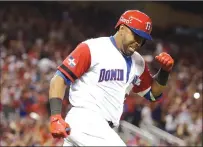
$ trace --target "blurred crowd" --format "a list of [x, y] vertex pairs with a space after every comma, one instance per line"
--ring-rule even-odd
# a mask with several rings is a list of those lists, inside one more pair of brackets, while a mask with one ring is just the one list
[[[61, 145], [63, 140], [53, 139], [49, 132], [49, 113], [48, 92], [50, 79], [54, 75], [56, 68], [63, 60], [74, 48], [79, 42], [91, 37], [97, 37], [101, 36], [112, 35], [113, 26], [117, 20], [112, 21], [113, 16], [108, 10], [102, 11], [92, 7], [87, 7], [79, 11], [69, 5], [61, 7], [55, 4], [46, 5], [33, 3], [32, 5], [21, 5], [17, 4], [0, 6], [0, 35], [1, 63], [0, 77], [1, 91], [0, 114], [1, 120], [0, 129], [0, 136], [0, 146], [16, 146]], [[203, 69], [203, 53], [200, 49], [202, 44], [198, 42], [184, 40], [183, 42], [172, 40], [169, 41], [165, 38], [161, 38], [154, 36], [154, 42], [147, 43], [140, 52], [148, 63], [153, 74], [157, 71], [159, 67], [153, 59], [154, 56], [163, 51], [170, 53], [175, 59], [175, 66], [171, 75], [168, 86], [164, 93], [163, 97], [159, 102], [151, 103], [144, 99], [137, 96], [133, 99], [131, 95], [126, 97], [122, 119], [126, 120], [137, 126], [141, 126], [148, 123], [152, 124], [184, 140], [191, 145], [201, 145], [202, 133], [202, 94], [203, 80], [201, 68]], [[64, 98], [63, 117], [69, 109], [68, 100], [68, 91]], [[107, 23], [103, 27], [103, 22]], [[110, 19], [104, 16], [108, 15]]]

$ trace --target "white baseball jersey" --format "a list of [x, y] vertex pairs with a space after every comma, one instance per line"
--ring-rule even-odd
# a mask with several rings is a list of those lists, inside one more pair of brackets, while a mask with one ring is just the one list
[[140, 54], [136, 52], [130, 57], [126, 57], [122, 55], [116, 45], [114, 38], [112, 37], [103, 37], [92, 39], [87, 40], [79, 44], [76, 48], [63, 62], [64, 63], [57, 68], [72, 82], [70, 87], [69, 100], [71, 104], [75, 107], [82, 107], [96, 112], [108, 121], [112, 121], [116, 127], [119, 123], [119, 121], [123, 111], [123, 106], [125, 98], [125, 94], [129, 91], [128, 87], [133, 84], [133, 91], [143, 96], [149, 93], [151, 86], [152, 78], [144, 61]]

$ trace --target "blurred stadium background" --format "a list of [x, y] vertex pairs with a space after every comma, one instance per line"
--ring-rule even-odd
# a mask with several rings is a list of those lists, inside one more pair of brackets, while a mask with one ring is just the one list
[[[49, 113], [48, 94], [49, 82], [57, 67], [62, 61], [74, 48], [79, 42], [89, 38], [103, 36], [110, 36], [115, 32], [114, 27], [122, 12], [128, 9], [138, 9], [147, 13], [153, 19], [153, 28], [152, 35], [155, 41], [147, 43], [140, 52], [148, 63], [153, 74], [158, 70], [159, 66], [154, 62], [153, 57], [164, 50], [169, 53], [175, 58], [175, 66], [171, 75], [169, 83], [162, 100], [158, 102], [152, 103], [138, 96], [134, 100], [131, 96], [126, 97], [122, 119], [120, 128], [116, 129], [127, 145], [152, 146], [202, 146], [202, 119], [203, 59], [203, 15], [202, 2], [136, 2], [131, 1], [127, 2], [77, 2], [53, 1], [51, 2], [0, 2], [0, 30], [1, 68], [0, 72], [1, 80], [0, 124], [0, 146], [39, 146], [62, 145], [63, 140], [53, 139], [49, 132]], [[68, 91], [64, 99], [63, 115], [64, 117], [69, 108], [69, 104], [67, 95]]]

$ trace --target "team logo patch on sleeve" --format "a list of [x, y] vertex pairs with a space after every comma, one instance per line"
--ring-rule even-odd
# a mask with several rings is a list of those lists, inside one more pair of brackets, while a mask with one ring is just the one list
[[133, 80], [133, 84], [137, 86], [139, 86], [141, 82], [140, 78], [138, 78], [140, 77], [136, 75], [134, 79]]
[[75, 60], [72, 56], [69, 56], [68, 60], [68, 64], [69, 66], [74, 67], [76, 65]]

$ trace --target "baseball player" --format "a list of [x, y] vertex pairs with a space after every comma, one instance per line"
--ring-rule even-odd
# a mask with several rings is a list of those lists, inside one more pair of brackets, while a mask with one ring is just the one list
[[[49, 99], [51, 112], [50, 123], [51, 124], [50, 129], [52, 136], [58, 138], [64, 138], [64, 146], [125, 146], [125, 144], [113, 129], [119, 125], [119, 121], [123, 111], [123, 106], [125, 98], [125, 94], [131, 91], [140, 95], [152, 102], [161, 98], [162, 92], [167, 83], [168, 78], [173, 66], [174, 61], [170, 55], [166, 53], [162, 53], [155, 57], [156, 61], [160, 64], [160, 70], [152, 77], [145, 62], [141, 55], [137, 51], [145, 42], [147, 40], [152, 40], [150, 34], [152, 30], [152, 21], [147, 15], [137, 10], [128, 10], [122, 14], [115, 28], [117, 31], [114, 36], [89, 39], [79, 44], [75, 49], [63, 62], [58, 68], [57, 72], [51, 80], [50, 84]], [[70, 88], [69, 96], [69, 100], [72, 107], [66, 116], [65, 121], [61, 116], [62, 102], [66, 88]]]

